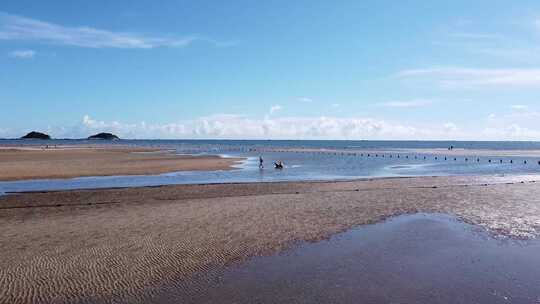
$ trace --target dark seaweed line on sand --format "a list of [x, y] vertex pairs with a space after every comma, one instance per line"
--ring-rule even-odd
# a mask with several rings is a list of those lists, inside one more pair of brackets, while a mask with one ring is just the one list
[[[155, 200], [168, 201], [175, 201], [205, 199], [210, 199], [220, 197], [248, 197], [264, 195], [281, 195], [296, 194], [319, 193], [335, 193], [358, 192], [365, 192], [386, 190], [407, 189], [441, 189], [459, 187], [483, 187], [499, 185], [507, 185], [531, 183], [537, 183], [536, 179], [531, 181], [483, 183], [477, 184], [473, 183], [469, 184], [458, 184], [434, 186], [420, 186], [398, 187], [380, 187], [365, 189], [350, 189], [336, 190], [306, 191], [302, 192], [298, 191], [284, 192], [278, 192], [262, 194], [246, 194], [226, 195], [203, 197], [182, 197], [171, 199], [165, 199], [155, 198]], [[56, 208], [68, 206], [84, 206], [101, 205], [128, 204], [127, 202], [112, 201], [108, 202], [83, 203], [73, 204], [62, 204], [42, 205], [20, 206], [0, 207], [0, 210], [20, 209], [41, 208]], [[21, 192], [9, 193], [14, 195], [19, 194], [46, 193], [52, 193], [65, 192], [63, 191], [38, 191], [34, 192], [30, 191], [28, 192]], [[109, 188], [105, 189], [90, 189], [78, 190], [81, 191], [86, 191], [122, 189], [127, 189], [125, 188]], [[161, 185], [157, 186], [140, 187], [143, 188], [158, 188], [172, 185]], [[70, 191], [79, 191], [77, 190], [67, 190]]]

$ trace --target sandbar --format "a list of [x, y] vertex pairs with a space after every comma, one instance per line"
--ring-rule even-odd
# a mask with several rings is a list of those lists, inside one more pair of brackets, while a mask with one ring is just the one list
[[86, 176], [142, 175], [157, 174], [179, 171], [206, 170], [226, 170], [231, 169], [242, 159], [236, 158], [226, 158], [210, 155], [204, 156], [178, 155], [170, 151], [164, 151], [157, 149], [144, 148], [103, 146], [99, 147], [62, 146], [60, 147], [1, 147], [0, 152], [0, 181], [35, 179], [70, 178]]

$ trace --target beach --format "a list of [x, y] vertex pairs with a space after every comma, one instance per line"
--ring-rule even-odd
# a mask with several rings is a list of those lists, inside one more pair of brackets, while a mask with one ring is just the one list
[[514, 239], [531, 239], [540, 234], [540, 177], [535, 175], [518, 176], [476, 176], [369, 179], [343, 182], [296, 182], [166, 186], [119, 189], [85, 190], [17, 194], [0, 197], [0, 226], [3, 236], [0, 241], [0, 303], [40, 303], [91, 302], [112, 303], [161, 302], [156, 299], [173, 295], [173, 300], [182, 301], [205, 292], [206, 286], [228, 267], [244, 263], [254, 257], [271, 255], [293, 247], [300, 242], [317, 242], [357, 226], [375, 223], [397, 215], [423, 212], [454, 215], [461, 221], [483, 228], [489, 235]]
[[30, 1], [2, 0], [0, 16], [0, 304], [533, 304], [540, 304], [540, 53], [540, 1], [250, 1]]
[[4, 147], [0, 148], [0, 181], [24, 180], [29, 179], [60, 179], [89, 176], [145, 175], [151, 175], [179, 171], [186, 171], [229, 170], [242, 159], [238, 158], [224, 158], [213, 155], [204, 156], [178, 155], [171, 151], [140, 147], [108, 146], [104, 145], [98, 146], [73, 146], [34, 146], [26, 147], [22, 146]]

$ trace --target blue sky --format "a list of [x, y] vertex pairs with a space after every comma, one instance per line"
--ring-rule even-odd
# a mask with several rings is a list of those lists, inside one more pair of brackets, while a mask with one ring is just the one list
[[158, 1], [48, 1], [3, 0], [0, 11], [0, 137], [17, 137], [33, 129], [46, 131], [57, 137], [84, 137], [99, 131], [111, 131], [128, 138], [265, 138], [320, 139], [467, 139], [540, 140], [540, 5], [539, 1], [520, 1], [511, 5], [506, 1], [308, 1]]

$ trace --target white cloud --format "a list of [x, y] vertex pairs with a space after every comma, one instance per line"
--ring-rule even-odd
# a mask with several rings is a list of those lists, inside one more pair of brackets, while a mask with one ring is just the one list
[[238, 115], [218, 114], [197, 119], [165, 124], [149, 124], [145, 122], [133, 124], [126, 124], [115, 121], [109, 122], [96, 120], [87, 115], [83, 117], [81, 126], [73, 129], [78, 135], [70, 134], [66, 128], [64, 136], [85, 137], [92, 133], [103, 132], [112, 132], [124, 138], [252, 138], [256, 139], [275, 138], [282, 138], [293, 139], [297, 138], [322, 139], [334, 139], [393, 138], [406, 138], [410, 136], [422, 135], [423, 131], [410, 126], [390, 123], [385, 121], [366, 118], [305, 117], [297, 117], [253, 119]]
[[301, 97], [297, 99], [301, 102], [310, 103], [314, 101], [310, 98], [306, 97]]
[[504, 115], [505, 116], [500, 116], [511, 120], [513, 121], [511, 122], [518, 122], [523, 123], [527, 122], [531, 125], [537, 125], [537, 123], [540, 118], [540, 112], [536, 111], [528, 110], [520, 110], [516, 111], [513, 111]]
[[448, 132], [456, 132], [458, 129], [457, 125], [451, 122], [448, 122], [443, 125], [445, 131]]
[[282, 110], [284, 108], [280, 105], [273, 105], [272, 107], [271, 105], [270, 111], [269, 109], [270, 114], [274, 114], [274, 113]]
[[183, 47], [188, 45], [197, 40], [209, 42], [217, 46], [227, 45], [227, 42], [218, 42], [214, 40], [198, 36], [189, 36], [182, 38], [151, 36], [133, 33], [123, 32], [116, 32], [84, 26], [76, 27], [69, 27], [15, 15], [0, 12], [0, 40], [18, 40], [39, 41], [56, 44], [90, 48], [115, 48], [148, 49], [160, 47]]
[[[536, 123], [540, 116], [532, 117], [516, 117], [509, 115], [502, 115], [492, 120], [488, 119], [482, 124], [459, 126], [451, 122], [442, 124], [436, 123], [416, 123], [412, 124], [364, 117], [311, 117], [251, 118], [239, 115], [227, 114], [218, 114], [194, 119], [167, 123], [150, 123], [146, 122], [128, 123], [116, 121], [104, 121], [95, 119], [87, 115], [76, 125], [69, 127], [65, 126], [44, 128], [44, 131], [56, 138], [83, 138], [99, 132], [111, 132], [118, 135], [122, 138], [155, 139], [206, 139], [210, 138], [223, 139], [342, 139], [359, 140], [363, 139], [378, 140], [432, 140], [442, 139], [465, 140], [540, 140], [540, 131]], [[0, 137], [20, 137], [24, 132], [12, 129], [0, 130]]]
[[525, 63], [533, 63], [537, 64], [540, 60], [539, 53], [540, 55], [540, 48], [533, 46], [523, 46], [518, 48], [514, 46], [507, 46], [493, 45], [495, 46], [484, 47], [480, 47], [470, 48], [469, 51], [473, 53], [479, 54], [483, 56], [487, 55], [488, 56], [496, 57], [500, 60], [508, 60], [512, 62]]
[[503, 38], [503, 36], [499, 34], [487, 33], [483, 33], [463, 32], [455, 32], [450, 34], [451, 37], [455, 38], [471, 40], [494, 40]]
[[[470, 29], [479, 27], [472, 24], [463, 24], [454, 26], [454, 30], [444, 35], [438, 35], [439, 39], [434, 44], [445, 48], [445, 50], [463, 51], [482, 56], [481, 60], [485, 62], [486, 56], [493, 57], [494, 62], [501, 63], [501, 62], [538, 64], [540, 60], [538, 43], [540, 42], [537, 35], [540, 31], [540, 20], [527, 20], [524, 22], [505, 22], [504, 27], [505, 29], [498, 32], [478, 32]], [[442, 36], [450, 39], [441, 40]]]
[[29, 59], [33, 58], [36, 54], [36, 52], [32, 50], [16, 50], [9, 53], [9, 56], [13, 58], [24, 59]]
[[452, 67], [448, 68], [437, 68], [417, 69], [403, 70], [396, 75], [401, 78], [416, 79], [435, 82], [443, 87], [450, 88], [464, 88], [487, 87], [540, 87], [540, 69], [489, 69], [471, 68]]
[[7, 129], [0, 128], [0, 138], [3, 138], [8, 137], [7, 135], [9, 134], [9, 130]]
[[510, 105], [511, 109], [519, 111], [526, 110], [528, 109], [528, 106], [524, 105], [511, 105], [511, 107]]
[[517, 110], [507, 112], [498, 114], [492, 114], [488, 116], [483, 129], [481, 132], [486, 139], [507, 140], [540, 140], [540, 128], [538, 128], [538, 122], [540, 118], [540, 112], [534, 111], [527, 107], [524, 108], [518, 105]]
[[524, 127], [517, 124], [513, 124], [502, 128], [498, 128], [488, 127], [483, 130], [482, 133], [486, 138], [490, 139], [492, 138], [500, 140], [540, 140], [540, 131]]
[[377, 105], [385, 107], [396, 108], [415, 108], [427, 106], [433, 103], [432, 102], [431, 100], [418, 99], [414, 99], [416, 100], [395, 101], [391, 101], [377, 104]]

